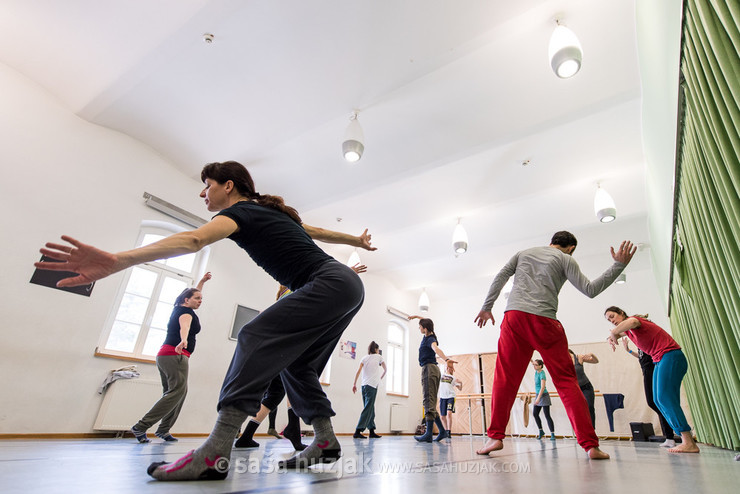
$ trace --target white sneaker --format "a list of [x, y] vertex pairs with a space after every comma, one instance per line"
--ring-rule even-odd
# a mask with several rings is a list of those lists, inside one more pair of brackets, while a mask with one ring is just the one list
[[671, 439], [667, 439], [661, 444], [660, 445], [661, 447], [670, 448], [672, 448], [676, 446], [675, 440]]

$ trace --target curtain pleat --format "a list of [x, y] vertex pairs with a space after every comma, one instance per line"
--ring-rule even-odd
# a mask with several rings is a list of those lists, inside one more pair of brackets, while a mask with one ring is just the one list
[[673, 266], [670, 319], [674, 335], [683, 348], [689, 362], [689, 371], [684, 382], [697, 436], [700, 441], [731, 449], [740, 449], [740, 297], [738, 287], [740, 278], [740, 1], [688, 0], [685, 2], [681, 68], [683, 78], [684, 112], [679, 133], [680, 151], [677, 157], [678, 165]]

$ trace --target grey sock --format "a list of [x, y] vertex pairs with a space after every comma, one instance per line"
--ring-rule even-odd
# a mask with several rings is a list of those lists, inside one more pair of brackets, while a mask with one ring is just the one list
[[246, 419], [248, 414], [232, 407], [224, 407], [219, 412], [219, 416], [211, 433], [205, 442], [199, 447], [173, 463], [167, 464], [152, 463], [147, 472], [157, 480], [200, 480], [223, 479], [227, 476], [233, 439], [241, 425]]
[[305, 449], [287, 461], [294, 460], [300, 466], [307, 466], [318, 462], [325, 461], [329, 462], [334, 461], [338, 458], [338, 453], [341, 448], [337, 438], [334, 433], [330, 418], [328, 417], [317, 417], [312, 419], [311, 424], [313, 427], [315, 435], [314, 441]]

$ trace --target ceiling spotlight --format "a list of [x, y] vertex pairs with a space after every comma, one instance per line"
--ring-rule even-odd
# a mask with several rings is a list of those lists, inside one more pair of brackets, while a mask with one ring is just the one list
[[563, 25], [557, 20], [557, 25], [550, 39], [548, 52], [551, 66], [556, 75], [561, 78], [568, 78], [573, 76], [581, 69], [582, 55], [582, 49], [579, 41], [575, 34], [569, 29]]
[[458, 222], [454, 230], [453, 235], [452, 243], [455, 254], [458, 255], [462, 254], [466, 252], [468, 247], [468, 237], [466, 232], [460, 222], [461, 218], [458, 218]]
[[210, 33], [205, 33], [203, 36], [203, 41], [208, 44], [211, 44], [214, 40], [214, 35]]
[[597, 190], [594, 199], [594, 207], [595, 213], [600, 222], [607, 223], [616, 220], [616, 207], [613, 199], [608, 193], [597, 184]]
[[358, 111], [354, 111], [350, 117], [350, 122], [346, 130], [344, 140], [342, 146], [343, 155], [345, 160], [351, 163], [357, 162], [362, 156], [364, 149], [364, 133], [358, 121]]
[[421, 312], [425, 313], [429, 311], [430, 301], [425, 289], [424, 287], [422, 294], [420, 296], [418, 303], [419, 308], [420, 312]]
[[621, 273], [616, 279], [615, 282], [617, 284], [622, 284], [626, 283], [626, 275], [625, 273]]

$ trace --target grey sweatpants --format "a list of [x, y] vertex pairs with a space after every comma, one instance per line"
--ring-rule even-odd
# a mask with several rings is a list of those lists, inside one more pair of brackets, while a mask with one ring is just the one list
[[305, 285], [271, 305], [241, 329], [237, 339], [237, 346], [222, 387], [218, 407], [230, 406], [252, 415], [256, 414], [260, 407], [260, 402], [271, 380], [280, 374], [294, 412], [309, 425], [314, 417], [330, 417], [335, 415], [319, 381], [319, 377], [347, 326], [361, 307], [364, 299], [364, 287], [359, 277], [352, 269], [334, 260], [320, 265]]
[[439, 387], [441, 376], [440, 370], [438, 365], [434, 363], [426, 364], [422, 367], [421, 380], [423, 392], [423, 405], [425, 413], [425, 420], [432, 421], [438, 417], [438, 413], [436, 407]]
[[134, 427], [139, 431], [146, 431], [161, 419], [157, 433], [164, 434], [168, 433], [178, 417], [187, 394], [187, 385], [189, 365], [189, 357], [182, 355], [167, 356], [156, 356], [157, 366], [159, 370], [163, 388], [163, 395], [140, 421]]

